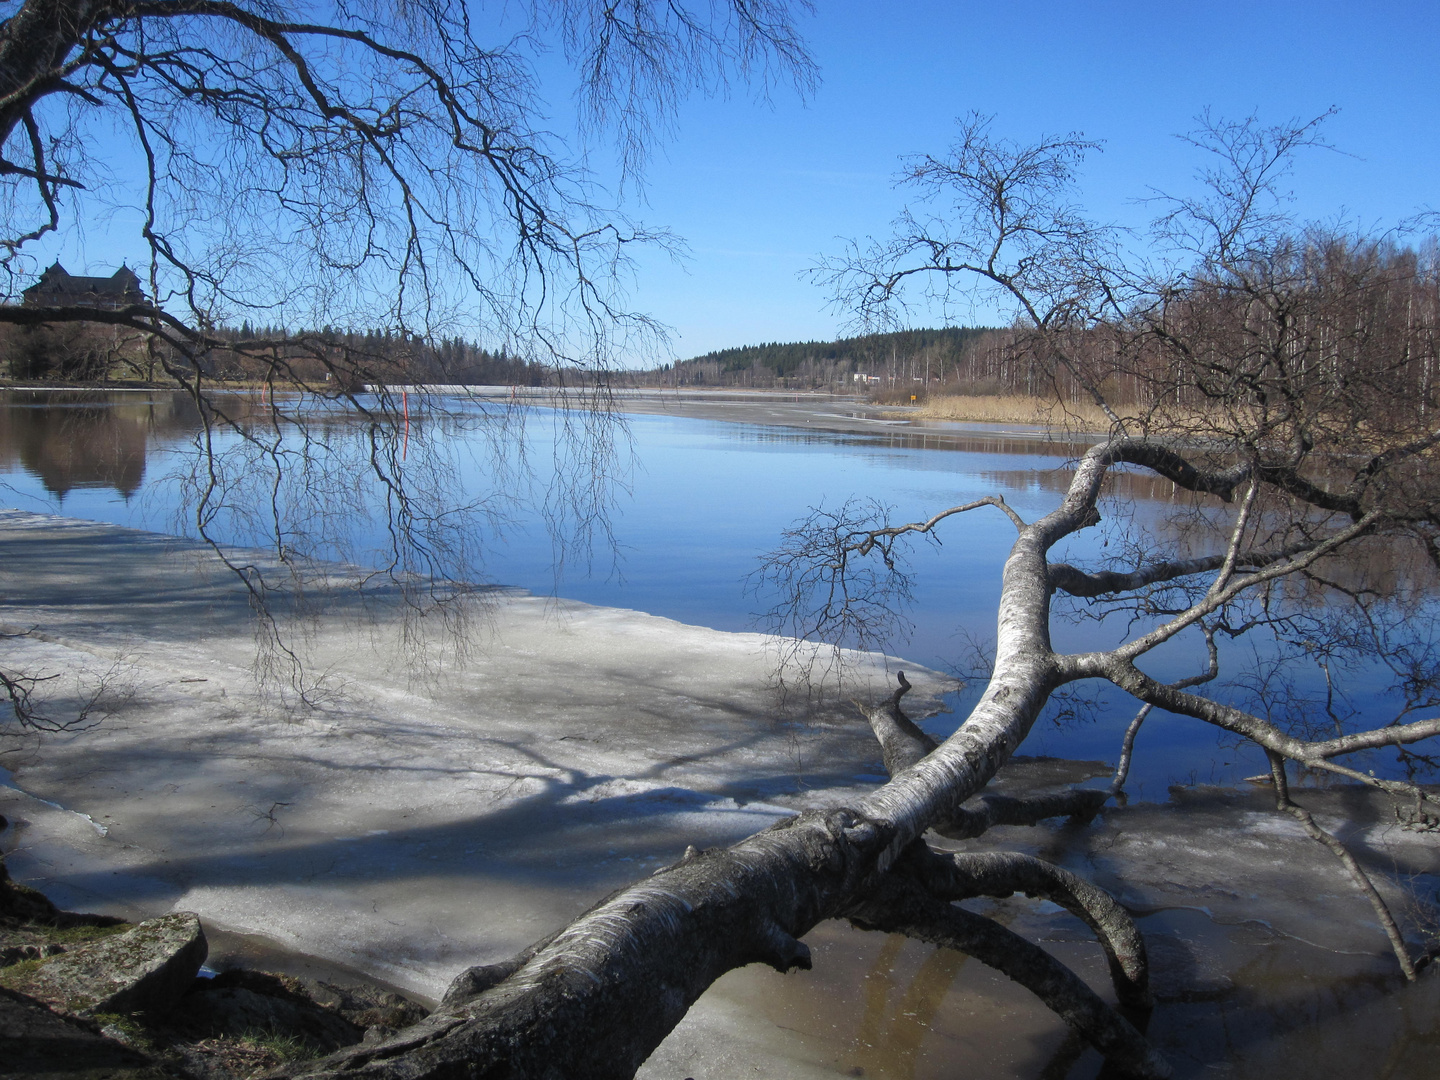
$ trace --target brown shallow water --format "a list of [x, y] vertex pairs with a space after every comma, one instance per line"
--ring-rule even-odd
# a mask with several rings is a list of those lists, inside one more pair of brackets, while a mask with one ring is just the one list
[[[1369, 908], [1330, 855], [1272, 812], [1266, 793], [1200, 787], [1174, 790], [1168, 803], [1109, 809], [1090, 824], [994, 830], [976, 845], [1037, 853], [1105, 886], [1134, 912], [1149, 949], [1157, 1005], [1147, 1032], [1181, 1077], [1423, 1078], [1433, 1076], [1440, 1042], [1440, 973], [1406, 985]], [[1103, 1062], [1027, 991], [972, 959], [897, 937], [867, 933], [831, 921], [808, 934], [815, 970], [779, 975], [758, 965], [725, 975], [641, 1074], [713, 1080], [749, 1075], [864, 1076], [904, 1080], [966, 1076], [1000, 1080], [1051, 1080], [1101, 1077]], [[1345, 838], [1372, 872], [1410, 932], [1412, 952], [1433, 940], [1417, 899], [1433, 894], [1440, 866], [1432, 837], [1395, 829], [1382, 803], [1367, 793], [1347, 788], [1301, 791], [1296, 797]], [[1083, 923], [1051, 904], [1019, 898], [966, 902], [1048, 949], [1113, 1003], [1103, 955]], [[1086, 764], [1030, 760], [1012, 769], [1011, 790], [1091, 774]]]
[[[1339, 953], [1276, 933], [1259, 923], [1222, 924], [1194, 909], [1171, 909], [1140, 918], [1154, 955], [1159, 1002], [1147, 1032], [1176, 1068], [1176, 1077], [1273, 1078], [1279, 1076], [1409, 1078], [1431, 1077], [1440, 1047], [1440, 979], [1432, 977], [1405, 987], [1386, 957]], [[839, 922], [826, 922], [807, 935], [816, 969], [782, 975], [758, 965], [727, 974], [709, 993], [760, 1020], [772, 1068], [782, 1063], [792, 1075], [814, 1072], [891, 1080], [948, 1080], [958, 1075], [1003, 1080], [1076, 1080], [1099, 1076], [1104, 1063], [1023, 988], [966, 956], [890, 935], [862, 932]], [[1040, 903], [1020, 900], [971, 904], [1044, 945], [1111, 1001], [1103, 956], [1079, 922]], [[359, 979], [400, 990], [344, 964], [278, 949], [263, 938], [209, 927], [212, 969], [240, 966], [344, 983]], [[663, 1075], [732, 1076], [747, 1072], [733, 1048], [711, 1044], [681, 1060], [663, 1049], [649, 1068]]]
[[[914, 1080], [962, 1076], [1022, 1080], [1095, 1077], [1103, 1063], [1025, 990], [972, 959], [893, 936], [873, 935], [828, 922], [807, 937], [819, 971], [782, 976], [757, 967], [729, 974], [712, 989], [764, 1013], [791, 1042], [786, 1052], [808, 1065], [845, 1075]], [[1406, 988], [1386, 958], [1341, 955], [1269, 932], [1259, 925], [1221, 926], [1196, 911], [1170, 911], [1140, 920], [1149, 940], [1181, 941], [1222, 965], [1229, 975], [1184, 986], [1183, 971], [1161, 975], [1162, 999], [1150, 1020], [1148, 1034], [1176, 1068], [1177, 1077], [1273, 1078], [1286, 1076], [1419, 1078], [1433, 1076], [1440, 1043], [1440, 980], [1432, 977]], [[1013, 909], [1011, 926], [1037, 938], [1108, 998], [1103, 957], [1073, 920]], [[688, 1076], [732, 1075], [723, 1060], [685, 1062]], [[1035, 907], [1020, 900], [1012, 909]]]
[[[998, 1080], [1075, 1080], [1100, 1076], [1103, 1062], [1027, 991], [980, 963], [955, 952], [827, 921], [806, 937], [816, 969], [782, 976], [760, 965], [732, 972], [717, 983], [708, 994], [752, 1018], [773, 1069], [782, 1063], [789, 1074], [815, 1073], [896, 1080], [947, 1080], [960, 1075]], [[1405, 986], [1386, 956], [1328, 950], [1275, 932], [1258, 922], [1225, 925], [1194, 909], [1175, 908], [1144, 916], [1139, 923], [1152, 949], [1159, 1002], [1147, 1032], [1183, 1077], [1273, 1078], [1279, 1076], [1409, 1078], [1432, 1077], [1440, 1042], [1440, 977]], [[1016, 899], [970, 904], [1043, 944], [1111, 1002], [1103, 955], [1079, 922], [1043, 903]], [[239, 966], [342, 982], [375, 978], [346, 965], [278, 949], [263, 938], [210, 928], [211, 968]], [[646, 1072], [716, 1078], [754, 1073], [750, 1054], [709, 1039], [682, 1055], [663, 1048]]]

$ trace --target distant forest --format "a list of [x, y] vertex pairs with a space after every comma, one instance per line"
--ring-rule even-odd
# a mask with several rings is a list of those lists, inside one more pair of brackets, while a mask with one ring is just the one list
[[[1209, 384], [1180, 379], [1162, 332], [1143, 333], [1124, 323], [1093, 322], [1064, 333], [1064, 362], [1049, 352], [1056, 344], [1023, 328], [917, 330], [852, 338], [829, 343], [775, 344], [720, 351], [641, 375], [642, 385], [812, 388], [866, 385], [873, 399], [905, 403], [931, 394], [1044, 396], [1078, 405], [1092, 401], [1089, 388], [1099, 388], [1110, 403], [1147, 407], [1162, 402], [1203, 411], [1223, 392]], [[1273, 271], [1288, 274], [1286, 324], [1307, 345], [1282, 359], [1308, 378], [1325, 379], [1339, 386], [1359, 385], [1381, 370], [1409, 380], [1415, 394], [1428, 401], [1440, 383], [1440, 254], [1432, 245], [1416, 250], [1391, 243], [1329, 239], [1323, 243], [1297, 243]], [[1250, 327], [1249, 296], [1228, 282], [1196, 280], [1185, 294], [1170, 296], [1162, 312], [1140, 312], [1140, 319], [1159, 318], [1166, 334], [1193, 321], [1236, 328], [1203, 343], [1218, 387], [1272, 345]]]
[[[500, 349], [494, 352], [456, 337], [432, 342], [387, 331], [345, 332], [327, 326], [315, 331], [253, 326], [246, 323], [239, 327], [210, 328], [210, 333], [224, 342], [250, 343], [245, 349], [218, 347], [197, 358], [206, 376], [221, 381], [261, 382], [293, 379], [311, 385], [327, 382], [339, 374], [345, 383], [442, 383], [480, 385], [541, 386], [555, 382], [550, 367]], [[99, 323], [73, 323], [27, 327], [0, 326], [0, 356], [4, 361], [4, 373], [19, 381], [89, 383], [137, 379], [152, 382], [164, 376], [166, 359], [187, 367], [191, 360], [171, 357], [159, 340]]]
[[[1007, 334], [984, 328], [916, 329], [826, 342], [774, 343], [728, 349], [653, 369], [616, 372], [609, 377], [616, 385], [665, 387], [730, 387], [838, 389], [864, 388], [910, 392], [917, 384], [927, 387], [950, 383], [1002, 383]], [[367, 376], [364, 381], [490, 385], [546, 386], [560, 382], [555, 367], [499, 350], [493, 352], [459, 338], [444, 338], [434, 345], [382, 331], [346, 333], [327, 327], [317, 331], [284, 335], [297, 346], [286, 361], [311, 380], [324, 372], [314, 355], [333, 348]], [[262, 366], [255, 358], [221, 353], [215, 359], [215, 375], [223, 378], [263, 378]], [[280, 337], [284, 331], [246, 326], [220, 333], [234, 339]], [[564, 382], [589, 382], [593, 375], [566, 371]]]
[[[693, 387], [739, 387], [816, 389], [864, 382], [890, 389], [975, 379], [973, 358], [997, 333], [986, 328], [913, 329], [847, 338], [828, 342], [772, 343], [726, 349], [667, 365], [657, 370], [628, 372], [628, 377], [640, 386]], [[999, 376], [998, 365], [991, 377]]]
[[[1043, 351], [1054, 346], [1019, 327], [921, 329], [853, 337], [830, 342], [774, 343], [732, 348], [646, 370], [607, 372], [600, 377], [613, 386], [865, 390], [876, 400], [905, 402], [931, 394], [1047, 396], [1078, 403], [1090, 400], [1088, 387], [1098, 387], [1114, 403], [1208, 405], [1205, 389], [1179, 385], [1158, 335], [1139, 335], [1122, 324], [1094, 323], [1067, 333], [1063, 365]], [[1297, 247], [1286, 269], [1296, 280], [1292, 324], [1315, 339], [1314, 353], [1291, 358], [1343, 383], [1395, 356], [1412, 376], [1416, 394], [1431, 395], [1440, 372], [1440, 259], [1430, 247], [1420, 252], [1390, 244], [1333, 243]], [[291, 381], [307, 385], [436, 383], [541, 386], [590, 382], [597, 376], [451, 338], [435, 341], [383, 331], [345, 332], [330, 327], [300, 332], [245, 326], [210, 331], [226, 343], [198, 360], [207, 375], [218, 380]], [[164, 378], [167, 362], [186, 366], [191, 360], [167, 355], [156, 337], [99, 323], [69, 323], [52, 326], [0, 326], [0, 357], [12, 380], [78, 383]], [[1221, 283], [1199, 283], [1169, 301], [1163, 317], [1177, 323], [1236, 302]], [[1254, 345], [1247, 333], [1210, 343], [1217, 372], [1225, 372]]]
[[[286, 365], [307, 381], [323, 378], [327, 366], [353, 372], [362, 382], [542, 386], [554, 382], [548, 366], [510, 353], [503, 347], [494, 352], [458, 337], [442, 338], [432, 344], [423, 339], [382, 330], [343, 332], [327, 326], [317, 331], [288, 332], [278, 328], [253, 328], [247, 323], [240, 328], [220, 330], [217, 335], [237, 341], [268, 338], [288, 340], [292, 345], [285, 358]], [[263, 359], [220, 351], [214, 358], [215, 375], [221, 378], [264, 378], [266, 365]]]
[[[653, 369], [610, 372], [611, 385], [650, 387], [736, 387], [852, 390], [901, 394], [953, 384], [998, 386], [1009, 381], [1004, 355], [1011, 335], [983, 328], [914, 329], [825, 342], [773, 343], [727, 349]], [[592, 381], [593, 373], [563, 370], [500, 348], [493, 351], [457, 337], [433, 341], [383, 330], [352, 332], [327, 326], [309, 331], [246, 324], [211, 328], [210, 333], [237, 348], [216, 347], [198, 359], [207, 377], [221, 381], [261, 382], [292, 379], [314, 386], [341, 375], [347, 384], [384, 383], [539, 386]], [[104, 324], [83, 324], [0, 328], [0, 351], [6, 374], [16, 380], [88, 383], [163, 377], [166, 358], [186, 366], [191, 361], [169, 356], [161, 344], [133, 331], [121, 333]]]

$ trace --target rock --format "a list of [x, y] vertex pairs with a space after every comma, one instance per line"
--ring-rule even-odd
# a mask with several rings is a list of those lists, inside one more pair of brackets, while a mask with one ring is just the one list
[[190, 1080], [234, 1080], [258, 1077], [291, 1059], [274, 1042], [257, 1042], [229, 1037], [220, 1037], [187, 1044], [176, 1044], [169, 1049], [169, 1057], [178, 1067], [179, 1076]]
[[297, 979], [298, 987], [311, 1000], [335, 1011], [352, 1023], [364, 1029], [375, 1027], [398, 1029], [414, 1024], [428, 1015], [428, 1010], [416, 1003], [398, 994], [371, 986], [335, 983], [309, 979]]
[[260, 1032], [279, 1037], [294, 1037], [312, 1049], [326, 1052], [359, 1042], [368, 1028], [391, 1032], [424, 1018], [426, 1009], [396, 994], [373, 987], [346, 985], [234, 968], [210, 980], [200, 980], [171, 1017], [171, 1023], [192, 1036], [245, 1036]]
[[17, 945], [0, 949], [0, 966], [7, 966], [25, 960], [42, 959], [65, 953], [65, 947], [56, 943], [32, 944]]
[[0, 1072], [9, 1080], [21, 1078], [80, 1080], [165, 1080], [168, 1074], [143, 1055], [90, 1029], [82, 1022], [58, 1015], [40, 1003], [17, 993], [0, 988]]
[[0, 929], [27, 925], [66, 928], [81, 926], [108, 927], [124, 924], [122, 920], [117, 917], [60, 911], [46, 896], [36, 890], [15, 882], [9, 875], [4, 859], [0, 856]]
[[328, 1052], [359, 1042], [364, 1030], [338, 1014], [295, 995], [266, 993], [238, 985], [223, 985], [191, 993], [176, 1011], [175, 1022], [207, 1036], [253, 1037], [258, 1034], [281, 1038], [294, 1038], [315, 1051]]
[[59, 911], [39, 892], [14, 883], [6, 877], [4, 865], [0, 860], [0, 969], [23, 961], [45, 959], [73, 949], [88, 939], [107, 937], [117, 928], [129, 928], [123, 920], [107, 916], [81, 914]]
[[[189, 913], [171, 915], [130, 928], [119, 919], [62, 912], [39, 893], [9, 881], [0, 862], [0, 981], [16, 990], [0, 990], [0, 1076], [55, 1080], [158, 1080], [180, 1076], [198, 1080], [231, 1080], [272, 1069], [294, 1056], [330, 1052], [367, 1038], [377, 1043], [426, 1015], [427, 1009], [377, 986], [341, 984], [240, 969], [225, 971], [213, 979], [195, 977], [208, 949], [197, 919]], [[108, 936], [85, 943], [91, 934]], [[139, 1013], [106, 1018], [106, 1013]], [[65, 957], [36, 965], [61, 953]]]
[[75, 948], [49, 961], [16, 984], [15, 988], [64, 1012], [83, 1015], [145, 1011], [161, 1013], [177, 1004], [192, 986], [209, 950], [197, 915], [183, 911], [140, 923], [128, 932]]

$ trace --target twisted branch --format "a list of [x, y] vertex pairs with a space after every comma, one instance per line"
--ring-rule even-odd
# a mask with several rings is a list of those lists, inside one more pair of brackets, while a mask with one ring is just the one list
[[897, 866], [895, 872], [912, 877], [930, 894], [940, 900], [956, 901], [979, 896], [1005, 898], [1017, 892], [1054, 902], [1089, 925], [1105, 953], [1119, 1002], [1126, 1007], [1148, 1011], [1154, 1004], [1149, 988], [1149, 972], [1144, 940], [1127, 910], [1102, 889], [1063, 869], [1034, 857], [1014, 852], [966, 852], [941, 854], [922, 844], [915, 844]]

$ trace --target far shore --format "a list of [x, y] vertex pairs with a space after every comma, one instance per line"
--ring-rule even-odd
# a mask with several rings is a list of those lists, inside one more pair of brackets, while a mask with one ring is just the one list
[[[691, 387], [676, 388], [622, 387], [610, 389], [607, 400], [622, 414], [665, 415], [747, 424], [774, 425], [837, 432], [908, 430], [930, 434], [998, 434], [1014, 438], [1087, 442], [1103, 434], [1106, 424], [1097, 410], [1074, 406], [1067, 413], [1050, 407], [1046, 399], [1015, 396], [932, 394], [926, 401], [913, 406], [879, 403], [860, 393], [838, 393], [822, 390], [803, 390]], [[388, 386], [388, 391], [443, 396], [460, 396], [485, 401], [551, 406], [559, 400], [585, 401], [590, 388], [523, 387], [503, 385], [418, 384]], [[23, 384], [0, 382], [0, 390], [42, 393], [70, 392], [141, 393], [175, 391], [175, 385], [163, 383]], [[227, 382], [211, 384], [214, 392], [256, 393], [264, 389], [261, 383]], [[379, 386], [366, 385], [366, 392], [378, 392]]]

